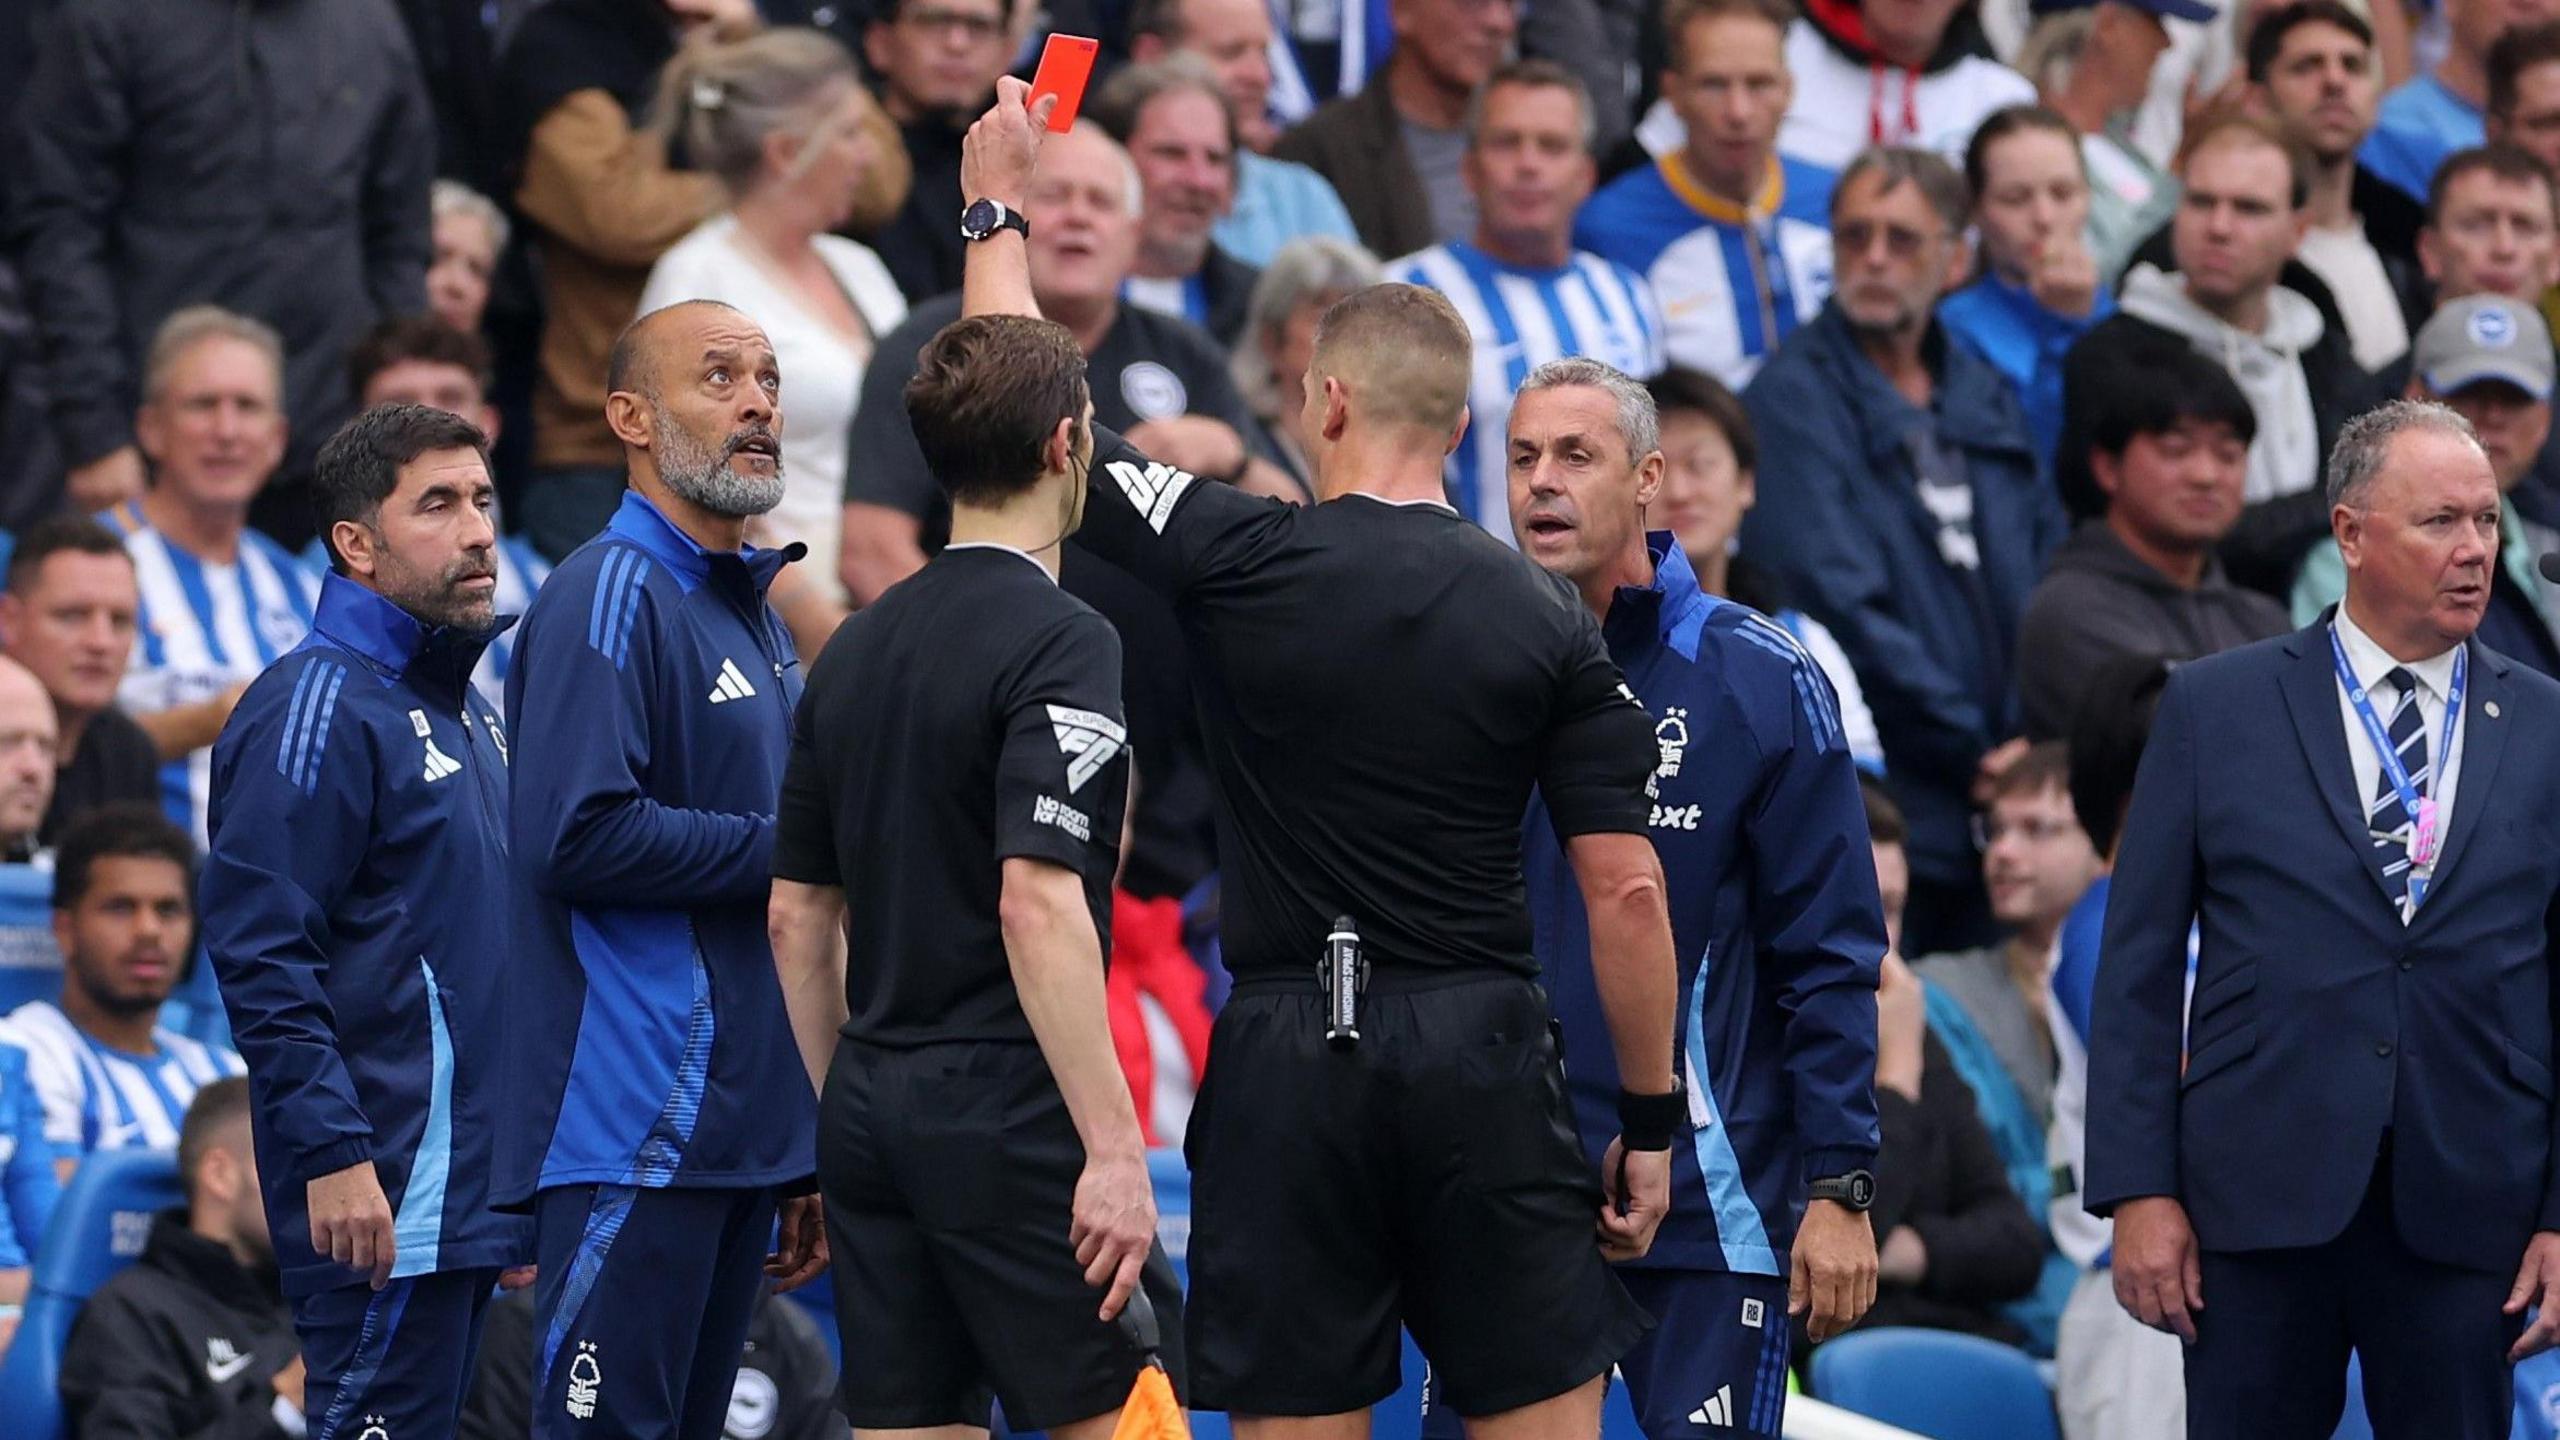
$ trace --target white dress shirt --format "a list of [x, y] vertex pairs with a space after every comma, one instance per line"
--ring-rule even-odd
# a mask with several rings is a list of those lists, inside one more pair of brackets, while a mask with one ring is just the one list
[[[2335, 614], [2335, 626], [2351, 671], [2367, 693], [2376, 715], [2388, 729], [2390, 714], [2397, 704], [2397, 691], [2382, 678], [2393, 668], [2406, 668], [2418, 681], [2418, 705], [2429, 763], [2433, 765], [2443, 741], [2447, 699], [2458, 646], [2422, 660], [2404, 663], [2393, 658], [2351, 619], [2343, 603]], [[2370, 814], [2381, 782], [2381, 762], [2344, 686], [2338, 687], [2338, 700], [2357, 788], [2357, 814]], [[2441, 775], [2428, 774], [2424, 792], [2437, 803], [2439, 844], [2450, 835], [2467, 727], [2456, 726], [2451, 753]], [[2403, 907], [2404, 924], [2413, 914]], [[2416, 870], [2415, 874], [2430, 875], [2432, 870]]]

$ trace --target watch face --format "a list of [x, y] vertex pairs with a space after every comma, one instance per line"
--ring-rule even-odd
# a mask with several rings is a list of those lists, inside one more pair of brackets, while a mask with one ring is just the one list
[[964, 210], [960, 226], [962, 235], [969, 240], [981, 239], [992, 233], [999, 223], [1002, 210], [992, 201], [983, 198], [973, 202]]
[[1849, 1178], [1850, 1203], [1857, 1209], [1864, 1210], [1872, 1206], [1875, 1196], [1875, 1180], [1869, 1172], [1859, 1171], [1852, 1174]]

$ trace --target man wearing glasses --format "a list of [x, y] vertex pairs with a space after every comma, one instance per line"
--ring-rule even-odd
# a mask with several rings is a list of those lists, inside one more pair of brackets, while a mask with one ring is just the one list
[[1871, 149], [1846, 169], [1830, 203], [1836, 282], [1832, 302], [1772, 356], [1743, 397], [1760, 438], [1759, 502], [1744, 524], [1743, 548], [1776, 570], [1806, 611], [1834, 631], [1870, 693], [1886, 742], [1887, 774], [1910, 823], [1911, 895], [1904, 929], [1910, 954], [1989, 943], [1992, 924], [1967, 823], [1978, 793], [2017, 757], [2013, 643], [2024, 604], [2065, 522], [2005, 381], [1971, 352], [1947, 342], [1933, 320], [1938, 301], [1967, 274], [1966, 185], [1942, 158], [1915, 149]]
[[872, 243], [910, 302], [921, 302], [959, 289], [964, 245], [952, 220], [964, 204], [960, 191], [961, 145], [967, 126], [983, 111], [1015, 51], [1014, 8], [1004, 0], [897, 0], [868, 26], [862, 51], [876, 82], [878, 103], [897, 124], [915, 172], [907, 204]]

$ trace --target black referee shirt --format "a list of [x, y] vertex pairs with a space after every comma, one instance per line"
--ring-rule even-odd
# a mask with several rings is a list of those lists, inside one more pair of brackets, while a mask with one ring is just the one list
[[796, 719], [775, 837], [775, 874], [782, 879], [845, 889], [849, 918], [846, 1038], [897, 1048], [946, 1041], [1032, 1041], [1033, 1034], [1019, 1004], [998, 920], [1002, 861], [1020, 855], [1078, 871], [1107, 956], [1111, 894], [1126, 795], [1128, 759], [1120, 696], [1121, 649], [1111, 626], [1091, 607], [1062, 591], [1029, 555], [998, 546], [952, 546], [841, 625], [811, 670]]
[[1542, 787], [1559, 835], [1644, 832], [1650, 809], [1644, 787], [1658, 757], [1650, 719], [1623, 684], [1594, 620], [1574, 591], [1441, 504], [1399, 505], [1356, 494], [1307, 508], [1261, 498], [1155, 463], [1100, 427], [1082, 543], [1169, 596], [1185, 630], [1210, 766], [1217, 782], [1224, 960], [1235, 976], [1313, 976], [1324, 936], [1337, 913], [1352, 916], [1379, 966], [1536, 972], [1521, 872], [1521, 823], [1533, 786]]

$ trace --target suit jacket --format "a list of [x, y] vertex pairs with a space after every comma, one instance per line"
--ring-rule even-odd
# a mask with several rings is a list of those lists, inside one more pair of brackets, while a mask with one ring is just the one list
[[[2324, 620], [2308, 628], [2181, 667], [2168, 683], [2134, 789], [2107, 907], [2089, 1050], [2087, 1208], [2101, 1216], [2132, 1198], [2168, 1194], [2182, 1200], [2203, 1248], [2228, 1252], [2321, 1244], [2341, 1233], [2366, 1192], [2386, 1128], [2399, 1230], [2412, 1252], [2440, 1263], [2504, 1273], [2517, 1264], [2531, 1231], [2560, 1228], [2560, 1188], [2553, 1172], [2554, 904], [2560, 873], [2560, 685], [2472, 641], [2452, 823], [2433, 885], [2411, 924], [2400, 923], [2365, 830]], [[2201, 935], [2181, 1073], [2181, 1003], [2191, 918]]]
[[1307, 165], [1329, 181], [1343, 202], [1364, 245], [1376, 256], [1405, 256], [1437, 242], [1428, 195], [1404, 145], [1400, 118], [1390, 98], [1386, 67], [1381, 66], [1362, 91], [1329, 101], [1279, 139], [1272, 149], [1273, 157]]

